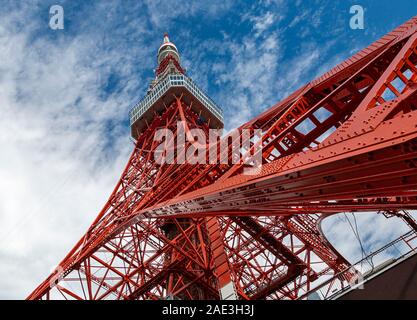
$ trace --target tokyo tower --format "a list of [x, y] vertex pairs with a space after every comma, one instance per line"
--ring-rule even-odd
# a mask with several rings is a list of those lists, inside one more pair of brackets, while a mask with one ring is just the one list
[[407, 210], [417, 210], [417, 16], [377, 41], [298, 90], [260, 115], [223, 136], [217, 134], [224, 126], [223, 112], [193, 81], [182, 66], [179, 50], [166, 34], [158, 51], [155, 75], [146, 95], [130, 112], [131, 134], [135, 142], [134, 150], [110, 198], [84, 235], [60, 263], [54, 272], [29, 295], [27, 299], [131, 300], [188, 299], [207, 300], [303, 299], [324, 283], [330, 288], [344, 288], [363, 275], [328, 242], [319, 226], [326, 217], [345, 212], [373, 212], [402, 218], [416, 232], [417, 225]]

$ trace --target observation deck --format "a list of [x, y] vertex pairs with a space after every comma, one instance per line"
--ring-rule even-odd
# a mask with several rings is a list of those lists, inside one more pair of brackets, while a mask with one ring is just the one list
[[192, 110], [199, 114], [205, 122], [207, 122], [210, 128], [218, 129], [223, 128], [223, 110], [215, 104], [213, 100], [208, 97], [189, 77], [181, 74], [170, 74], [156, 84], [144, 98], [132, 108], [129, 114], [131, 129], [131, 135], [136, 140], [140, 134], [147, 125], [151, 123], [155, 115], [161, 113], [168, 105], [174, 101], [175, 97], [182, 94], [182, 98], [185, 103], [192, 106]]

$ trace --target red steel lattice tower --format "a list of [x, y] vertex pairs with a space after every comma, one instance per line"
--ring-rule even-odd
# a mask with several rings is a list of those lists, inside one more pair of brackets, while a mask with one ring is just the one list
[[[381, 212], [402, 217], [415, 229], [415, 222], [402, 210], [417, 209], [417, 18], [413, 18], [393, 31], [320, 77], [307, 84], [273, 107], [212, 144], [207, 139], [201, 144], [214, 151], [217, 161], [225, 151], [226, 161], [188, 163], [168, 160], [184, 158], [193, 146], [193, 154], [197, 151], [194, 142], [196, 129], [210, 137], [210, 130], [223, 128], [222, 110], [194, 84], [182, 67], [178, 50], [166, 34], [158, 53], [158, 69], [146, 96], [130, 113], [132, 136], [136, 141], [134, 150], [110, 198], [89, 229], [51, 275], [32, 292], [27, 299], [293, 299], [302, 298], [323, 280], [332, 277], [342, 286], [354, 278], [356, 272], [325, 238], [320, 229], [320, 222], [328, 216], [342, 212]], [[261, 166], [249, 174], [244, 172], [248, 165], [244, 160], [255, 153], [261, 156]], [[245, 147], [239, 148], [238, 159], [232, 149], [236, 139]], [[170, 149], [171, 142], [183, 142], [183, 148]], [[223, 142], [227, 150], [220, 151]], [[254, 132], [261, 132], [260, 139]]]

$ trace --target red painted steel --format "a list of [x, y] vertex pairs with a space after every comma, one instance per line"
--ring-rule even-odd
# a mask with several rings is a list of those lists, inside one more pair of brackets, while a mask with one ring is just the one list
[[[342, 282], [350, 281], [355, 272], [349, 271], [350, 265], [325, 238], [320, 229], [321, 219], [342, 212], [379, 212], [404, 217], [401, 210], [417, 208], [417, 16], [317, 79], [309, 83], [276, 105], [237, 129], [243, 140], [243, 129], [262, 129], [262, 139], [255, 141], [251, 135], [251, 147], [242, 152], [241, 159], [255, 151], [257, 146], [262, 147], [263, 166], [258, 174], [244, 175], [245, 164], [241, 161], [237, 164], [158, 164], [153, 157], [158, 144], [154, 140], [156, 129], [175, 129], [178, 120], [186, 123], [186, 133], [195, 127], [208, 133], [209, 127], [180, 94], [175, 96], [163, 112], [156, 114], [141, 133], [127, 165], [110, 199], [86, 233], [50, 276], [29, 295], [28, 299], [224, 299], [226, 291], [234, 293], [227, 298], [252, 299], [296, 299], [303, 296], [330, 276], [337, 275]], [[157, 76], [174, 66], [177, 74], [185, 73], [174, 56], [168, 54], [158, 67]], [[405, 218], [410, 227], [416, 226]]]

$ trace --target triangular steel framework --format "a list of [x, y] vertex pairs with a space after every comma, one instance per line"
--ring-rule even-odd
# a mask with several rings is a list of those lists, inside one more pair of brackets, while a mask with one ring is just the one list
[[29, 295], [28, 299], [294, 299], [303, 296], [327, 277], [343, 273], [338, 282], [349, 282], [355, 271], [346, 272], [351, 265], [332, 246], [321, 233], [320, 224], [325, 217], [342, 212], [386, 212], [403, 217], [402, 210], [417, 208], [417, 16], [323, 75], [301, 88], [273, 107], [237, 129], [241, 139], [244, 129], [261, 129], [263, 138], [258, 141], [251, 139], [250, 148], [242, 152], [241, 157], [262, 147], [262, 167], [257, 174], [243, 174], [244, 164], [159, 164], [154, 161], [155, 142], [153, 138], [157, 128], [173, 128], [179, 120], [186, 124], [185, 131], [196, 127], [208, 132], [209, 124], [204, 122], [181, 94], [176, 94], [162, 112], [157, 114], [138, 137], [135, 148], [117, 185], [105, 206], [86, 233], [62, 261], [57, 269]]

